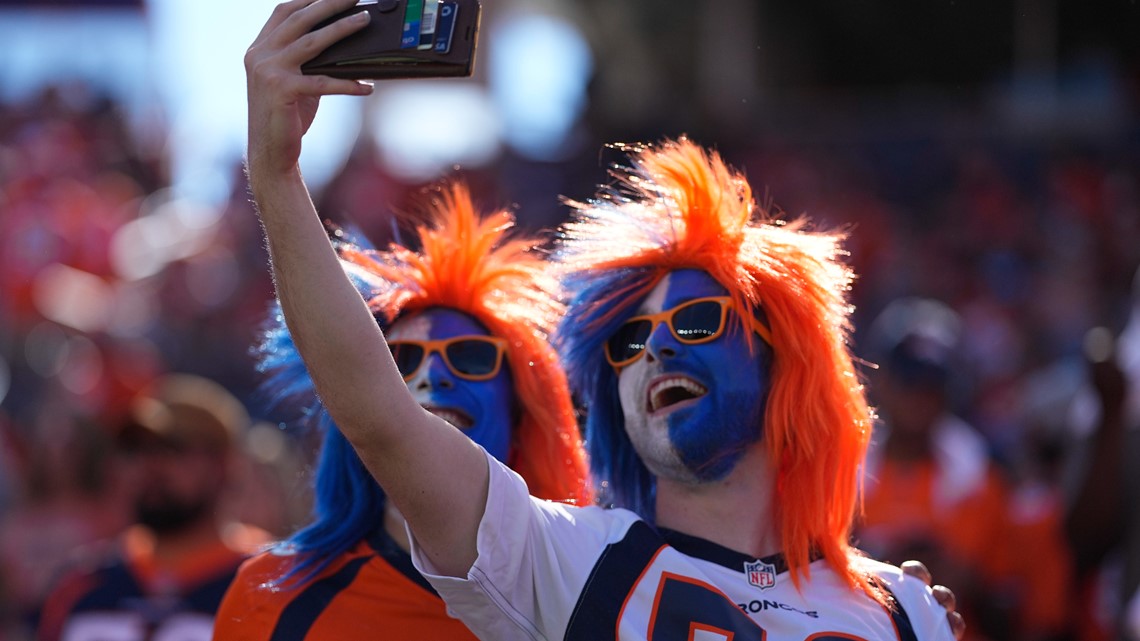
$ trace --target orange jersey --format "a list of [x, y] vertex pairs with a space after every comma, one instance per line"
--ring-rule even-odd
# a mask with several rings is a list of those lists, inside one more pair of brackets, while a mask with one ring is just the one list
[[[958, 469], [945, 470], [930, 462], [907, 465], [887, 460], [875, 471], [874, 480], [867, 482], [863, 527], [859, 538], [872, 555], [896, 562], [913, 557], [930, 565], [936, 579], [957, 592], [959, 606], [969, 622], [989, 594], [1001, 594], [1012, 602], [1011, 624], [1019, 631], [1042, 639], [1067, 629], [1072, 605], [1070, 555], [1060, 526], [1061, 508], [1055, 494], [1027, 489], [1012, 493], [995, 469], [979, 468], [969, 484], [971, 489], [950, 501], [939, 501], [940, 475], [954, 479], [956, 490], [967, 484]], [[968, 627], [965, 639], [979, 639], [980, 625]]]
[[443, 601], [413, 567], [409, 556], [383, 532], [357, 544], [314, 577], [300, 584], [293, 582], [277, 587], [272, 583], [288, 572], [296, 558], [271, 551], [260, 554], [243, 564], [223, 600], [216, 618], [214, 640], [221, 641], [337, 640], [355, 638], [367, 634], [394, 641], [432, 639], [476, 639], [461, 622], [448, 616]]
[[[889, 555], [918, 542], [939, 547], [957, 561], [971, 564], [997, 575], [1004, 574], [1009, 567], [1008, 548], [1001, 544], [1008, 538], [1007, 497], [1006, 488], [996, 472], [989, 470], [982, 472], [973, 490], [951, 502], [940, 504], [936, 499], [937, 476], [942, 472], [929, 462], [906, 465], [887, 460], [877, 469], [874, 480], [866, 484], [862, 538], [870, 551], [877, 555]], [[896, 564], [906, 559], [890, 558]]]

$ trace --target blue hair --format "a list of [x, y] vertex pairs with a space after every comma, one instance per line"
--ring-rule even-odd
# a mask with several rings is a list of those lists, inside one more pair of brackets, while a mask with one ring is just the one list
[[316, 466], [314, 485], [314, 499], [311, 522], [288, 538], [284, 544], [297, 552], [297, 560], [285, 575], [273, 581], [273, 585], [300, 585], [323, 570], [336, 558], [382, 526], [385, 497], [379, 485], [370, 474], [317, 397], [312, 381], [285, 323], [279, 305], [274, 303], [260, 343], [254, 349], [258, 370], [267, 376], [261, 384], [274, 408], [289, 403], [300, 404], [304, 413], [299, 426], [318, 429], [322, 436], [322, 443]]
[[571, 274], [564, 280], [565, 291], [574, 293], [553, 340], [572, 388], [586, 406], [585, 440], [599, 503], [605, 506], [630, 509], [652, 523], [655, 516], [655, 479], [642, 462], [626, 433], [615, 371], [604, 358], [604, 343], [633, 313], [644, 297], [614, 296], [618, 292], [647, 290], [655, 276], [655, 269], [641, 269], [622, 269], [581, 278]]

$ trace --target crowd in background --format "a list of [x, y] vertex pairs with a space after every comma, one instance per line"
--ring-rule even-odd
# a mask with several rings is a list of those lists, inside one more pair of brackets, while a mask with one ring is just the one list
[[[1122, 138], [1063, 140], [1031, 145], [999, 136], [920, 136], [897, 138], [857, 128], [857, 137], [811, 140], [735, 135], [698, 141], [716, 146], [762, 190], [757, 196], [793, 216], [804, 213], [823, 226], [849, 229], [851, 261], [860, 278], [853, 290], [855, 351], [869, 362], [880, 362], [868, 336], [873, 321], [893, 300], [914, 296], [941, 301], [958, 317], [957, 341], [939, 364], [947, 368], [946, 409], [978, 434], [999, 491], [975, 556], [954, 560], [954, 542], [973, 536], [974, 519], [922, 513], [939, 540], [894, 552], [919, 555], [966, 605], [986, 601], [998, 613], [968, 609], [973, 639], [1093, 639], [1112, 604], [1109, 574], [1077, 567], [1062, 528], [1068, 496], [1076, 492], [1071, 457], [1082, 434], [1073, 433], [1070, 406], [1087, 379], [1082, 347], [1087, 331], [1100, 325], [1119, 333], [1132, 306], [1132, 284], [1140, 259], [1140, 128]], [[132, 136], [115, 102], [71, 88], [0, 109], [0, 638], [25, 639], [39, 603], [57, 573], [91, 544], [118, 534], [130, 519], [114, 457], [115, 433], [131, 396], [164, 371], [193, 373], [218, 381], [242, 400], [255, 420], [243, 441], [244, 459], [222, 518], [259, 527], [279, 538], [304, 520], [310, 447], [305, 435], [280, 429], [290, 417], [267, 414], [249, 352], [273, 296], [264, 247], [241, 179], [224, 211], [199, 211], [168, 193], [168, 163], [162, 142]], [[564, 163], [533, 163], [509, 154], [469, 174], [479, 198], [492, 204], [516, 203], [523, 226], [548, 229], [560, 219], [558, 196], [584, 197], [603, 181], [609, 152], [597, 152], [609, 132], [596, 129], [597, 141]], [[391, 216], [418, 187], [389, 176], [370, 141], [364, 141], [317, 197], [321, 211], [339, 224], [357, 226], [377, 244], [392, 237]], [[1001, 546], [1022, 548], [994, 561]], [[637, 135], [677, 135], [647, 127]]]

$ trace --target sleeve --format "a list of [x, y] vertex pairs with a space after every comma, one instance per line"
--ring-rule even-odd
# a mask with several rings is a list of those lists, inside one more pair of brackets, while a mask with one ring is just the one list
[[[923, 581], [905, 574], [898, 567], [877, 563], [876, 572], [885, 582], [897, 601], [900, 609], [909, 623], [918, 641], [955, 641], [947, 617], [947, 612], [936, 600], [931, 589]], [[895, 616], [897, 626], [900, 617]]]
[[488, 454], [490, 472], [487, 501], [477, 536], [477, 559], [465, 578], [441, 576], [420, 549], [409, 529], [414, 564], [447, 603], [449, 611], [459, 618], [481, 639], [561, 639], [595, 562], [609, 543], [619, 539], [638, 518], [630, 512], [592, 507], [580, 508], [533, 498], [521, 477]]

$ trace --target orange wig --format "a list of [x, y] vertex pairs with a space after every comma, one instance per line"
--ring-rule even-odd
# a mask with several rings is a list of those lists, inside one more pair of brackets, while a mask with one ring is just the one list
[[[571, 381], [591, 405], [587, 436], [596, 474], [616, 485], [647, 476], [644, 472], [604, 475], [606, 464], [619, 471], [622, 465], [612, 450], [621, 446], [603, 431], [622, 431], [620, 413], [613, 411], [606, 387], [616, 388], [616, 380], [602, 356], [602, 345], [617, 325], [629, 317], [652, 288], [671, 271], [689, 268], [704, 270], [726, 288], [735, 303], [742, 330], [748, 331], [745, 319], [759, 310], [770, 329], [772, 356], [769, 394], [763, 420], [763, 439], [775, 472], [776, 518], [794, 583], [810, 577], [809, 562], [818, 554], [851, 585], [883, 601], [877, 589], [869, 584], [849, 540], [859, 490], [858, 469], [865, 457], [873, 418], [855, 370], [848, 343], [850, 306], [845, 299], [854, 275], [841, 259], [843, 234], [808, 231], [804, 219], [784, 223], [754, 203], [750, 186], [716, 154], [682, 138], [651, 147], [628, 147], [633, 165], [613, 172], [618, 183], [591, 202], [571, 202], [576, 217], [565, 226], [557, 255], [571, 299], [558, 341]], [[618, 496], [618, 503], [644, 513], [651, 512], [651, 490], [640, 488], [641, 496]], [[597, 443], [612, 451], [598, 452]]]
[[515, 426], [509, 463], [526, 481], [532, 494], [541, 498], [590, 504], [588, 471], [566, 377], [547, 338], [565, 309], [560, 301], [557, 279], [550, 275], [545, 261], [534, 250], [538, 241], [524, 237], [506, 238], [515, 221], [509, 211], [499, 210], [481, 219], [464, 184], [454, 183], [440, 189], [427, 210], [427, 223], [415, 226], [420, 252], [393, 243], [387, 251], [364, 250], [346, 243], [337, 246], [348, 275], [368, 284], [367, 304], [385, 327], [402, 315], [434, 307], [447, 307], [472, 316], [493, 335], [508, 341], [507, 360], [522, 415]]

